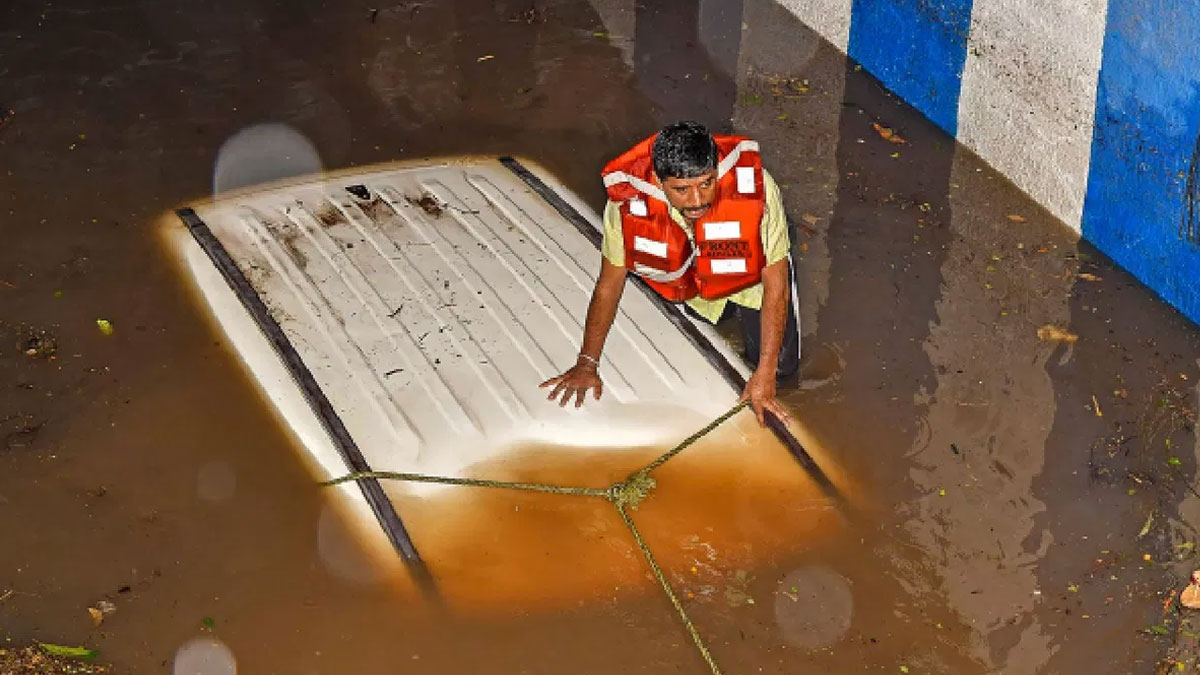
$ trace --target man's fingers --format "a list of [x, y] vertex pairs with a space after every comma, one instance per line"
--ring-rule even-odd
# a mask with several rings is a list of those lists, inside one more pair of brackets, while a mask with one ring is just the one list
[[597, 381], [594, 387], [594, 396], [595, 400], [600, 400], [602, 393], [602, 381]]
[[551, 378], [541, 383], [538, 387], [544, 388], [556, 384], [562, 380], [564, 376], [559, 376]]
[[588, 389], [585, 385], [585, 387], [580, 387], [575, 390], [575, 407], [578, 409], [583, 405], [584, 399]]
[[563, 378], [559, 378], [559, 380], [554, 387], [548, 397], [548, 400], [555, 400], [563, 389], [567, 386], [565, 381]]

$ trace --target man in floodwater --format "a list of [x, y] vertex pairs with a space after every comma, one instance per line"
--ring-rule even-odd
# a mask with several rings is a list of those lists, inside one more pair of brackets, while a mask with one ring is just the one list
[[788, 229], [778, 186], [762, 167], [757, 143], [739, 136], [712, 136], [706, 128], [696, 122], [678, 122], [634, 146], [603, 168], [603, 179], [609, 200], [604, 211], [603, 263], [588, 309], [582, 344], [576, 363], [564, 373], [541, 384], [564, 406], [573, 396], [578, 408], [590, 389], [597, 400], [603, 392], [599, 369], [601, 352], [615, 316], [628, 270], [638, 275], [667, 300], [686, 303], [694, 311], [715, 324], [731, 301], [739, 317], [746, 347], [745, 358], [755, 369], [741, 397], [750, 403], [762, 425], [767, 410], [787, 421], [787, 411], [776, 399], [776, 379], [794, 374], [799, 365], [799, 339], [791, 279]]

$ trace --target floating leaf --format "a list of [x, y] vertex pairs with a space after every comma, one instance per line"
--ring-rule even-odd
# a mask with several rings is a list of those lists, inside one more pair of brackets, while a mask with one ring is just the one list
[[908, 142], [892, 129], [881, 125], [878, 123], [873, 123], [872, 125], [874, 129], [879, 135], [882, 138], [893, 144], [905, 144]]
[[92, 659], [97, 655], [97, 651], [83, 647], [72, 647], [54, 644], [38, 642], [38, 646], [47, 653], [54, 656], [70, 658]]
[[109, 321], [104, 319], [96, 319], [96, 325], [102, 334], [107, 336], [113, 334], [114, 330], [113, 324]]
[[1154, 514], [1152, 510], [1148, 515], [1146, 520], [1142, 528], [1137, 535], [1137, 539], [1144, 537], [1150, 531], [1153, 520]]
[[1078, 340], [1078, 336], [1064, 329], [1051, 324], [1047, 324], [1038, 329], [1037, 334], [1038, 338], [1044, 341], [1055, 341], [1060, 342], [1073, 343]]
[[1013, 222], [1020, 223], [1026, 222], [1027, 219], [1023, 216], [1019, 214], [1009, 214], [1005, 217], [1009, 220]]
[[1167, 458], [1167, 463], [1172, 466], [1181, 466], [1182, 463], [1180, 459], [1177, 457], [1172, 456]]

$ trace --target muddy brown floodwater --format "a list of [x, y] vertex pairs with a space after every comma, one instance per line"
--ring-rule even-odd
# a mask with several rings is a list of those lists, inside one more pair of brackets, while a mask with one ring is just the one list
[[[637, 515], [720, 663], [731, 673], [1149, 673], [1195, 662], [1186, 649], [1170, 649], [1181, 617], [1171, 598], [1196, 564], [1198, 331], [770, 0], [646, 3], [623, 0], [360, 2], [12, 0], [0, 7], [0, 634], [15, 645], [38, 640], [97, 648], [116, 673], [168, 672], [181, 646], [197, 637], [220, 639], [247, 673], [632, 673], [703, 672], [703, 664], [606, 505], [488, 492], [402, 504], [442, 533], [422, 546], [459, 601], [435, 608], [413, 598], [391, 564], [374, 561], [298, 459], [298, 447], [280, 426], [154, 236], [156, 219], [174, 205], [211, 195], [217, 149], [237, 132], [263, 122], [285, 124], [309, 139], [325, 168], [452, 154], [519, 154], [541, 162], [597, 209], [603, 197], [597, 176], [604, 161], [665, 122], [686, 116], [757, 138], [801, 233], [794, 244], [801, 284], [804, 378], [785, 398], [830, 463], [853, 484], [858, 515], [842, 519], [793, 470], [762, 447], [681, 458]], [[603, 477], [638, 457], [617, 450], [573, 466], [545, 447], [526, 449], [497, 470], [515, 476]], [[1048, 324], [1079, 337], [1075, 343], [1038, 338]], [[115, 607], [97, 627], [87, 610], [103, 601]], [[874, 124], [896, 131], [907, 144], [882, 139]]]

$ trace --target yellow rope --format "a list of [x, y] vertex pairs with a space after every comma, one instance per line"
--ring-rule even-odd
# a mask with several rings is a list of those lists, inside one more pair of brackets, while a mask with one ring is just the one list
[[719, 426], [744, 408], [748, 404], [741, 402], [642, 468], [633, 472], [629, 476], [605, 489], [544, 484], [432, 476], [421, 474], [383, 471], [356, 472], [323, 482], [322, 485], [329, 486], [360, 479], [386, 479], [454, 485], [513, 489], [565, 495], [603, 497], [612, 503], [630, 532], [656, 578], [679, 615], [697, 648], [714, 675], [721, 675], [721, 671], [696, 628], [628, 513], [629, 509], [636, 510], [658, 484], [650, 473]]

